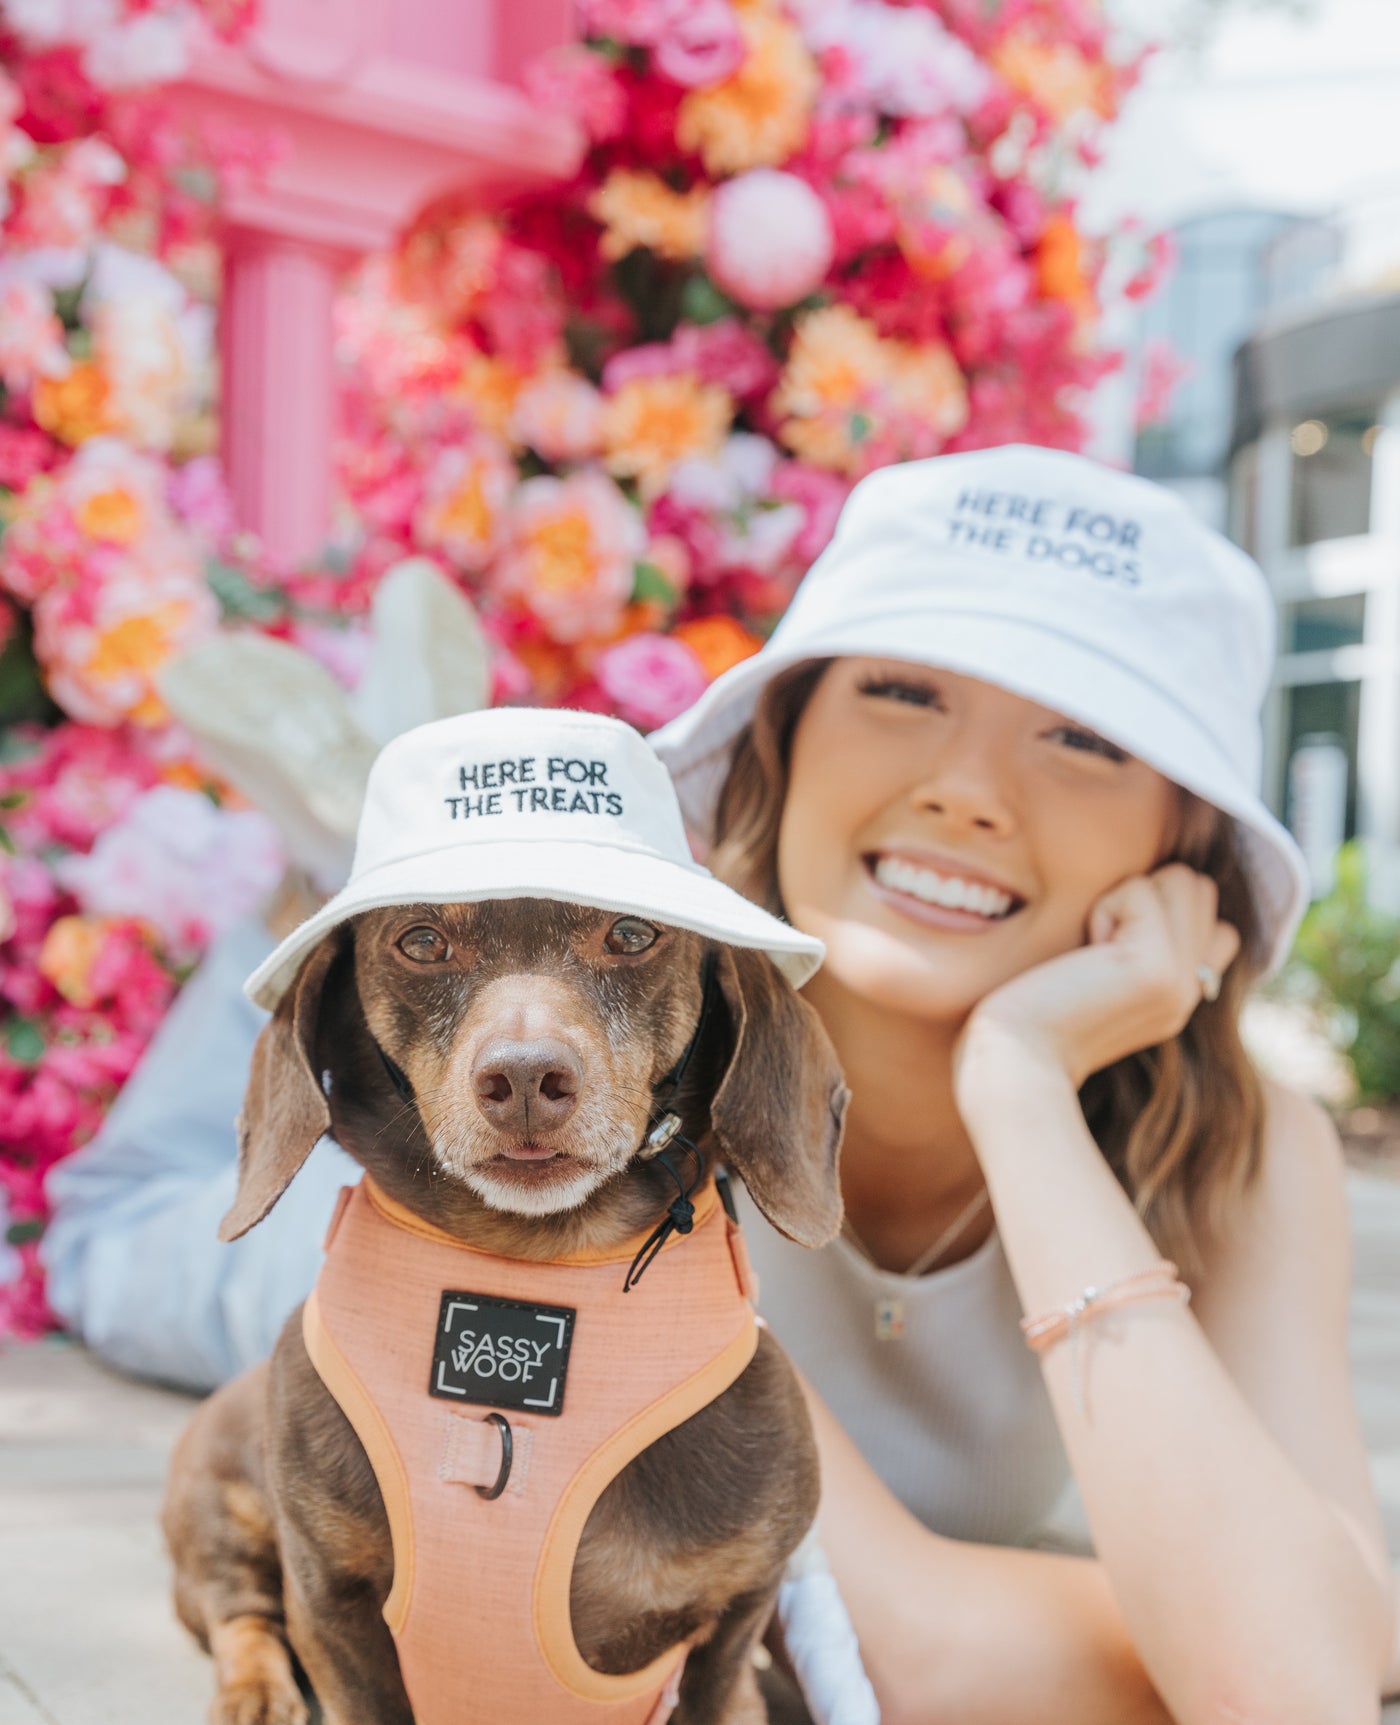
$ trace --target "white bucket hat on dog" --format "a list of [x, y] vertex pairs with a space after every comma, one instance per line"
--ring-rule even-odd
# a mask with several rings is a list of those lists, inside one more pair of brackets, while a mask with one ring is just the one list
[[671, 770], [690, 827], [708, 842], [736, 737], [752, 718], [761, 690], [776, 673], [802, 660], [849, 655], [890, 657], [954, 670], [1007, 689], [1080, 721], [1235, 819], [1273, 965], [1285, 957], [1309, 892], [1301, 852], [1258, 795], [1262, 748], [1260, 715], [1273, 661], [1274, 611], [1261, 571], [1244, 553], [1198, 522], [1171, 492], [1077, 456], [1023, 445], [912, 462], [876, 471], [854, 488], [830, 544], [812, 568], [767, 646], [717, 679], [693, 707], [650, 739]]
[[407, 731], [384, 747], [370, 770], [348, 885], [290, 934], [249, 978], [244, 989], [256, 1003], [273, 1010], [310, 951], [331, 928], [362, 911], [393, 905], [542, 897], [648, 917], [733, 945], [765, 951], [796, 987], [805, 982], [821, 963], [823, 943], [792, 928], [723, 885], [692, 859], [673, 787], [661, 763], [636, 730], [614, 719], [573, 711], [504, 708], [444, 719]]

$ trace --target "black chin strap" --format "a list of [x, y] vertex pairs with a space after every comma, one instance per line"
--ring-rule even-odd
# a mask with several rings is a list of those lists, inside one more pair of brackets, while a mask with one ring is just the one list
[[[690, 1199], [704, 1172], [704, 1159], [698, 1147], [681, 1132], [681, 1119], [669, 1108], [683, 1080], [706, 1023], [714, 997], [715, 955], [713, 949], [707, 953], [702, 974], [702, 1000], [699, 1016], [689, 1042], [668, 1077], [670, 1083], [664, 1101], [656, 1104], [662, 1115], [651, 1128], [637, 1154], [642, 1160], [657, 1162], [676, 1185], [676, 1196], [671, 1200], [665, 1216], [640, 1247], [625, 1277], [623, 1291], [630, 1292], [674, 1232], [686, 1236], [694, 1229], [694, 1207]], [[693, 1170], [688, 1181], [677, 1164], [683, 1154], [693, 1160]]]

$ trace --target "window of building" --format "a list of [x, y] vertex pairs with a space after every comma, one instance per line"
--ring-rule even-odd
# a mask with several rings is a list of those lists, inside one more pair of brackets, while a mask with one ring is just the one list
[[1285, 690], [1286, 746], [1283, 753], [1283, 783], [1279, 788], [1279, 803], [1283, 807], [1285, 823], [1292, 827], [1294, 818], [1289, 787], [1288, 766], [1302, 741], [1334, 736], [1346, 753], [1348, 768], [1344, 829], [1346, 838], [1355, 837], [1357, 770], [1361, 684], [1357, 681], [1297, 685]]
[[1290, 544], [1297, 547], [1370, 532], [1372, 459], [1378, 434], [1376, 409], [1360, 409], [1302, 420], [1291, 431], [1292, 460], [1290, 524]]
[[1362, 644], [1364, 637], [1366, 594], [1309, 599], [1285, 606], [1283, 650], [1290, 653], [1325, 651]]

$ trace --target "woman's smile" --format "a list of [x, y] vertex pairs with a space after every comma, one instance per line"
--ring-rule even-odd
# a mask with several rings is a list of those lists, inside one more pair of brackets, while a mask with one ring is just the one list
[[862, 859], [875, 895], [896, 912], [924, 925], [959, 932], [985, 932], [1007, 921], [1027, 903], [1025, 897], [977, 867], [962, 863], [959, 859], [906, 845], [897, 845], [864, 854]]

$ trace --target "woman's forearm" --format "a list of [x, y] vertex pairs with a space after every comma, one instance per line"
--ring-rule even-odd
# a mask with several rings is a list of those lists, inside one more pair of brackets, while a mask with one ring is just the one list
[[822, 1543], [850, 1611], [886, 1725], [1136, 1725], [1171, 1725], [1133, 1647], [1100, 1565], [1082, 1559], [954, 1542], [928, 1533], [885, 1488], [827, 1409], [808, 1391], [822, 1455], [823, 1493], [820, 1526]]
[[[1307, 1482], [1249, 1407], [1188, 1310], [1161, 1299], [1095, 1321], [1081, 1331], [1079, 1347], [1062, 1342], [1045, 1357], [1046, 1380], [1100, 1556], [1144, 1664], [1181, 1725], [1268, 1719], [1272, 1725], [1345, 1725], [1374, 1719], [1388, 1631], [1386, 1589], [1336, 1508]], [[1157, 1249], [1090, 1138], [1067, 1078], [1029, 1069], [1015, 1086], [989, 1085], [971, 1128], [993, 1196], [1000, 1230], [1025, 1308], [1035, 1314], [1062, 1306], [1086, 1288], [1140, 1273], [1159, 1258]]]

